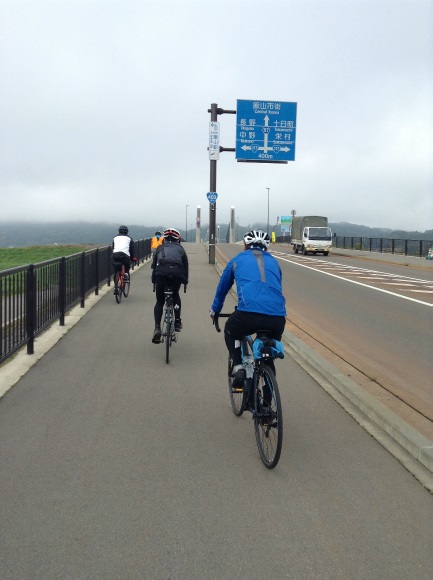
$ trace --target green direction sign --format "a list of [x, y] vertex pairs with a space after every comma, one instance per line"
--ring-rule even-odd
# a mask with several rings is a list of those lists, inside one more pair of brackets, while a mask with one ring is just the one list
[[291, 229], [292, 221], [292, 216], [281, 216], [281, 231], [284, 232], [284, 231], [288, 231]]

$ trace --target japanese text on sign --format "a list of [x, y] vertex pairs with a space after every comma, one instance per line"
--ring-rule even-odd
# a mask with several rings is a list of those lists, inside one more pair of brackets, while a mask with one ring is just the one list
[[219, 160], [219, 132], [220, 134], [219, 127], [219, 122], [212, 121], [209, 125], [209, 160]]

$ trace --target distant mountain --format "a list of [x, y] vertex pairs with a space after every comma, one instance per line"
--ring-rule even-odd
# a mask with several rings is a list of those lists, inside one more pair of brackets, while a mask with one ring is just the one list
[[[101, 223], [75, 222], [42, 223], [0, 222], [0, 247], [20, 247], [38, 245], [67, 244], [74, 244], [109, 245], [118, 231], [119, 224]], [[153, 236], [155, 231], [162, 231], [163, 226], [154, 226], [150, 227], [134, 225], [128, 226], [130, 235], [134, 240], [148, 238]]]
[[428, 230], [424, 232], [414, 231], [394, 230], [387, 228], [373, 228], [366, 226], [353, 224], [346, 222], [342, 222], [338, 223], [330, 223], [329, 225], [333, 232], [338, 236], [360, 237], [375, 238], [402, 239], [423, 240], [433, 240], [433, 230]]
[[[88, 244], [105, 246], [111, 243], [113, 236], [117, 233], [119, 224], [108, 223], [70, 222], [47, 223], [0, 222], [0, 247], [20, 247], [38, 245], [67, 244]], [[382, 228], [372, 228], [365, 226], [342, 222], [340, 223], [330, 223], [331, 230], [339, 236], [378, 237], [400, 239], [433, 240], [433, 229], [423, 232], [412, 232]], [[163, 231], [163, 226], [159, 225], [154, 226], [128, 225], [130, 234], [135, 240], [152, 237], [157, 230]], [[266, 229], [267, 223], [258, 222], [241, 226], [236, 223], [235, 230], [235, 237], [240, 240], [246, 231], [252, 229]], [[219, 226], [220, 240], [225, 242], [228, 238], [228, 230], [229, 224], [226, 222], [217, 224]], [[209, 224], [203, 224], [201, 230], [203, 239], [207, 239]], [[270, 229], [274, 230], [277, 236], [281, 236], [281, 227], [270, 223]], [[188, 230], [188, 239], [195, 239], [195, 231]], [[181, 234], [185, 239], [185, 230], [180, 229]]]

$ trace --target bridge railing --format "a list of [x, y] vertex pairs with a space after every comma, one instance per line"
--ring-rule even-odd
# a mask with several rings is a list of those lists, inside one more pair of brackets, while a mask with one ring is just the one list
[[[429, 248], [433, 246], [433, 240], [414, 240], [404, 239], [359, 237], [349, 236], [334, 236], [332, 245], [336, 248], [365, 251], [397, 254], [410, 256], [427, 257]], [[287, 243], [289, 246], [291, 241], [290, 236], [281, 236], [276, 238], [277, 243]]]
[[[34, 340], [40, 333], [57, 320], [63, 327], [66, 313], [79, 304], [84, 308], [86, 298], [93, 292], [98, 295], [100, 287], [105, 284], [110, 285], [113, 278], [112, 255], [111, 246], [107, 246], [47, 261], [6, 270], [0, 271], [0, 295], [1, 299], [0, 316], [0, 365], [26, 344], [28, 354], [34, 354]], [[136, 256], [139, 262], [147, 259], [151, 256], [150, 239], [135, 241]]]

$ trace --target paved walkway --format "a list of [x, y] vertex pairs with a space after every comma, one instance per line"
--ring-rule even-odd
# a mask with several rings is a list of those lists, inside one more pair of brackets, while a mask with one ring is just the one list
[[[154, 301], [148, 263], [133, 272], [130, 297], [117, 306], [110, 289], [104, 289], [98, 302], [67, 317], [66, 335], [57, 326], [36, 341], [36, 355], [22, 357], [37, 362], [25, 373], [19, 356], [0, 370], [4, 388], [7, 366], [22, 377], [0, 400], [0, 563], [2, 580], [93, 579], [199, 579], [318, 578], [338, 580], [374, 578], [413, 578], [430, 580], [433, 563], [431, 536], [433, 506], [426, 476], [423, 486], [318, 385], [327, 381], [313, 366], [307, 373], [290, 355], [276, 362], [285, 422], [282, 456], [276, 470], [267, 470], [259, 460], [250, 413], [235, 418], [230, 406], [225, 375], [227, 356], [223, 335], [214, 331], [207, 312], [219, 277], [215, 268], [209, 264], [204, 245], [187, 245], [191, 266], [191, 287], [183, 298], [184, 327], [167, 366], [163, 346], [151, 344]], [[300, 344], [298, 355], [293, 342], [286, 349], [304, 365], [317, 359]], [[259, 537], [260, 549], [248, 549], [253, 535]], [[234, 297], [227, 296], [227, 310], [235, 306]]]
[[[313, 350], [288, 331], [283, 335], [287, 351], [310, 375], [362, 425], [429, 488], [433, 490], [433, 481], [430, 476], [433, 472], [433, 442], [422, 435], [335, 368]], [[35, 340], [35, 355], [27, 355], [24, 348], [0, 370], [0, 397], [4, 394], [24, 376], [30, 368], [82, 319], [85, 314], [108, 293], [112, 293], [112, 286], [102, 286], [98, 296], [91, 295], [87, 300], [85, 308], [75, 307], [66, 318], [65, 326], [55, 325]], [[201, 309], [207, 314], [215, 289], [217, 280], [204, 274], [203, 266], [209, 262], [204, 245], [188, 244], [188, 251], [191, 267], [197, 271], [196, 278], [199, 282], [199, 294], [202, 300]], [[365, 254], [371, 259], [393, 263], [406, 263], [425, 269], [432, 269], [433, 262], [418, 258], [395, 255], [361, 252], [363, 259]], [[136, 291], [135, 282], [136, 278], [142, 278], [144, 269], [150, 281], [150, 262], [140, 265], [132, 274], [130, 303]], [[335, 250], [334, 254], [348, 255], [359, 254], [350, 250]], [[129, 303], [116, 305], [112, 297], [113, 308], [127, 308]], [[147, 330], [150, 337], [153, 327], [153, 321], [149, 320]], [[216, 268], [221, 271], [221, 266], [217, 259]]]

